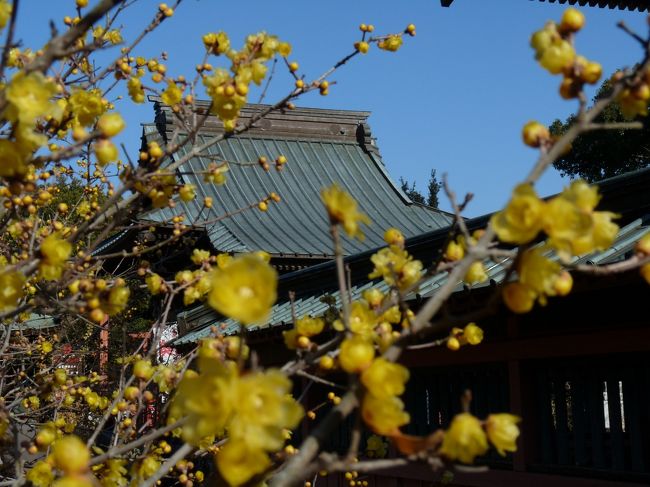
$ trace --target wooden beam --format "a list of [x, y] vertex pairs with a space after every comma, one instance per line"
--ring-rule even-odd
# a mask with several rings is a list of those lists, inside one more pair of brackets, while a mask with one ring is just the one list
[[441, 347], [436, 347], [410, 350], [405, 353], [401, 362], [410, 367], [423, 367], [502, 362], [511, 360], [546, 359], [561, 357], [576, 357], [580, 356], [650, 351], [650, 327], [630, 329], [615, 329], [603, 331], [594, 331], [576, 334], [535, 337], [498, 342], [486, 342], [476, 347], [464, 347], [459, 351], [453, 352]]

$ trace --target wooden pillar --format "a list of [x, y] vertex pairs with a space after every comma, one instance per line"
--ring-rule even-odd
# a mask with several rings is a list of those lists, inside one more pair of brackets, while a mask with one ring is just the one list
[[100, 332], [100, 340], [99, 367], [99, 372], [101, 376], [108, 376], [109, 345], [109, 319], [106, 315], [104, 319], [100, 324], [102, 328]]

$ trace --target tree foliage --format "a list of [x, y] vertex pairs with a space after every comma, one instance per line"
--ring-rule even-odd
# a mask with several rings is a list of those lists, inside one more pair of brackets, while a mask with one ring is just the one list
[[[642, 168], [650, 165], [650, 124], [646, 117], [638, 117], [643, 124], [643, 129], [621, 129], [606, 131], [591, 131], [580, 135], [572, 144], [571, 149], [554, 163], [554, 167], [563, 175], [567, 175], [572, 178], [580, 177], [592, 182]], [[630, 120], [623, 115], [619, 102], [614, 102], [605, 108], [595, 120], [599, 123], [624, 123]], [[576, 121], [576, 116], [572, 115], [563, 122], [556, 118], [550, 127], [551, 133], [556, 136], [564, 134]], [[612, 90], [610, 81], [604, 81], [593, 100], [594, 103], [604, 98]]]
[[426, 198], [416, 187], [415, 181], [411, 183], [402, 177], [399, 178], [400, 186], [402, 190], [413, 202], [427, 205], [434, 208], [438, 208], [439, 204], [439, 199], [438, 195], [441, 188], [440, 183], [437, 178], [435, 169], [431, 170], [429, 181], [427, 185], [427, 194]]

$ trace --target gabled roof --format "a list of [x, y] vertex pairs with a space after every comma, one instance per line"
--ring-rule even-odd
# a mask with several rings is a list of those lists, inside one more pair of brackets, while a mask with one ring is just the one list
[[[650, 167], [601, 181], [598, 185], [602, 197], [602, 208], [620, 213], [622, 227], [612, 247], [604, 251], [584, 255], [574, 259], [573, 264], [589, 264], [598, 265], [616, 262], [633, 249], [636, 242], [650, 230], [650, 194], [647, 190], [650, 185]], [[294, 307], [297, 316], [322, 314], [330, 306], [320, 300], [326, 295], [335, 299], [335, 306], [341, 306], [334, 262], [327, 262], [281, 276], [278, 289], [278, 301], [273, 307], [269, 320], [258, 327], [248, 328], [252, 331], [288, 325], [292, 322], [291, 304], [288, 298], [288, 291], [295, 291]], [[179, 315], [179, 323], [186, 332], [176, 340], [176, 344], [193, 343], [210, 334], [210, 326], [221, 323], [226, 324], [225, 333], [235, 333], [239, 325], [233, 320], [225, 319], [209, 307], [202, 305]], [[369, 280], [367, 276], [372, 270], [370, 256], [379, 249], [374, 249], [346, 258], [346, 265], [350, 268], [351, 292], [352, 299], [359, 299], [364, 290], [375, 287], [383, 291], [389, 290], [381, 280]], [[441, 229], [408, 239], [406, 243], [407, 251], [427, 267], [433, 262], [448, 236], [449, 229]], [[440, 273], [426, 279], [417, 291], [406, 297], [408, 301], [428, 297], [447, 281], [447, 273]], [[485, 262], [489, 278], [488, 283], [503, 281], [510, 259]], [[490, 214], [466, 221], [466, 225], [471, 230], [486, 227]], [[456, 291], [464, 291], [464, 285], [459, 281]]]
[[[175, 208], [153, 211], [142, 218], [163, 222], [180, 213], [186, 214], [186, 222], [205, 222], [225, 213], [234, 213], [274, 192], [280, 195], [282, 203], [270, 204], [267, 212], [253, 211], [241, 212], [215, 223], [205, 224], [205, 228], [216, 250], [224, 252], [241, 252], [264, 250], [275, 256], [290, 256], [330, 258], [333, 252], [326, 214], [320, 199], [320, 189], [336, 182], [356, 198], [361, 210], [371, 218], [372, 224], [364, 230], [367, 239], [361, 241], [344, 238], [344, 250], [350, 254], [361, 252], [381, 245], [383, 233], [387, 227], [398, 226], [407, 237], [446, 227], [451, 221], [450, 215], [439, 210], [413, 203], [389, 177], [367, 125], [368, 112], [298, 108], [284, 113], [273, 113], [244, 135], [226, 138], [210, 148], [204, 156], [194, 158], [182, 167], [182, 181], [197, 186], [197, 199], [189, 203], [178, 201]], [[161, 137], [166, 140], [179, 128], [172, 111], [156, 101], [156, 124], [144, 127], [144, 141]], [[205, 170], [214, 159], [230, 161], [226, 185], [220, 186], [204, 182], [203, 175], [191, 174]], [[266, 173], [254, 163], [264, 154], [271, 163], [281, 153], [289, 160], [280, 173], [273, 168]], [[216, 117], [211, 116], [195, 142], [199, 145], [223, 130]], [[241, 120], [245, 120], [265, 106], [249, 105], [242, 112]], [[207, 195], [215, 201], [211, 212], [201, 211], [203, 199]], [[181, 158], [190, 148], [184, 147], [177, 155]]]

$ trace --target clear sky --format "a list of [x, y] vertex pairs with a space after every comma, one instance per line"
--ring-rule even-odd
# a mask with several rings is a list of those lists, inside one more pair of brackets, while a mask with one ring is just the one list
[[[349, 51], [359, 35], [358, 25], [362, 22], [375, 24], [377, 33], [398, 32], [411, 22], [417, 25], [417, 37], [407, 38], [400, 52], [389, 53], [373, 49], [336, 73], [333, 78], [337, 83], [326, 98], [312, 92], [297, 102], [301, 106], [372, 111], [370, 125], [390, 174], [396, 181], [400, 175], [416, 183], [424, 193], [431, 168], [448, 175], [456, 194], [476, 193], [467, 213], [472, 216], [496, 210], [506, 202], [511, 187], [524, 176], [536, 157], [536, 152], [523, 146], [519, 138], [522, 125], [531, 118], [549, 124], [556, 118], [564, 118], [576, 108], [576, 102], [563, 101], [557, 93], [560, 79], [539, 68], [528, 45], [529, 36], [549, 19], [559, 20], [564, 6], [527, 0], [455, 0], [450, 8], [441, 8], [439, 0], [331, 0], [327, 2], [185, 0], [175, 14], [136, 51], [137, 55], [151, 56], [167, 50], [169, 74], [192, 76], [203, 54], [202, 33], [225, 30], [237, 48], [246, 34], [264, 30], [292, 43], [294, 49], [290, 59], [300, 62], [301, 70], [311, 80]], [[578, 53], [602, 63], [607, 74], [619, 67], [631, 64], [640, 59], [641, 49], [614, 24], [621, 19], [644, 35], [647, 30], [644, 13], [584, 7], [588, 23], [577, 39]], [[61, 26], [63, 15], [74, 15], [74, 0], [22, 0], [18, 33], [25, 47], [35, 47], [47, 37], [50, 19]], [[128, 123], [128, 134], [122, 139], [132, 154], [139, 148], [140, 123], [151, 121], [154, 113], [150, 105], [135, 107], [130, 102], [121, 109]], [[127, 40], [150, 21], [159, 1], [139, 0], [123, 18]], [[293, 85], [287, 73], [277, 74], [265, 100], [271, 102], [286, 94]], [[544, 195], [559, 191], [566, 182], [553, 170], [538, 183], [538, 191]], [[444, 196], [440, 207], [449, 208]]]

